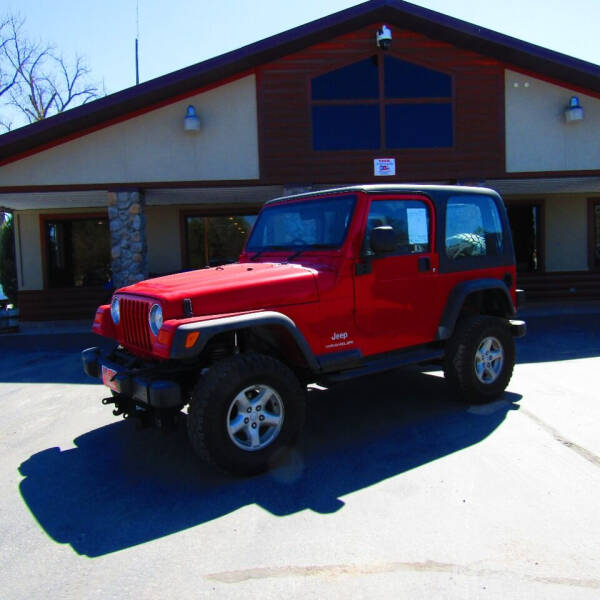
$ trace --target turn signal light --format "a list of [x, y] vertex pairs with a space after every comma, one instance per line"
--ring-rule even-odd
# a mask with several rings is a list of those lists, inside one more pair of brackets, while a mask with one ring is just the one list
[[169, 343], [170, 332], [168, 330], [162, 329], [161, 329], [158, 334], [158, 343], [165, 345], [168, 345]]
[[200, 334], [199, 332], [191, 332], [186, 336], [185, 347], [187, 349], [192, 348], [195, 344]]

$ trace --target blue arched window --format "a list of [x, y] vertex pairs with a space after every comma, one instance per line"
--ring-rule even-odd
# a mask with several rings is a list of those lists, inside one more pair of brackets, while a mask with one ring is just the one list
[[313, 78], [311, 82], [313, 144], [314, 150], [369, 150], [415, 148], [447, 148], [453, 145], [452, 79], [448, 74], [389, 56], [374, 56]]

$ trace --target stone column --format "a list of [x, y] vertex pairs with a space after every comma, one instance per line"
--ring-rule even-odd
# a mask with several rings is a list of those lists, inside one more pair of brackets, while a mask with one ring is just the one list
[[145, 207], [144, 193], [136, 189], [135, 191], [108, 192], [108, 210], [111, 240], [112, 278], [116, 289], [148, 278]]

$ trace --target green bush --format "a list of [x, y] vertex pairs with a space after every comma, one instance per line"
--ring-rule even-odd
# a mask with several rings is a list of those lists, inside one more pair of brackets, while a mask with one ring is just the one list
[[6, 295], [11, 303], [16, 303], [17, 297], [17, 283], [15, 254], [14, 231], [13, 219], [11, 215], [0, 227], [0, 283]]

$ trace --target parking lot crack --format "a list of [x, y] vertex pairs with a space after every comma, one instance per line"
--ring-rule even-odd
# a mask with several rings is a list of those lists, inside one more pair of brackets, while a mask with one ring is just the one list
[[600, 579], [580, 579], [564, 577], [552, 577], [501, 570], [489, 569], [432, 561], [423, 562], [392, 562], [365, 564], [353, 564], [289, 566], [254, 568], [220, 572], [206, 575], [207, 579], [228, 584], [234, 584], [252, 580], [261, 580], [273, 578], [365, 576], [407, 571], [416, 572], [441, 573], [479, 577], [509, 577], [537, 583], [594, 589], [600, 589]]
[[573, 451], [586, 460], [598, 467], [600, 467], [600, 457], [583, 447], [569, 440], [553, 427], [542, 420], [536, 415], [526, 409], [521, 407], [518, 413], [525, 415], [553, 437], [557, 442]]

